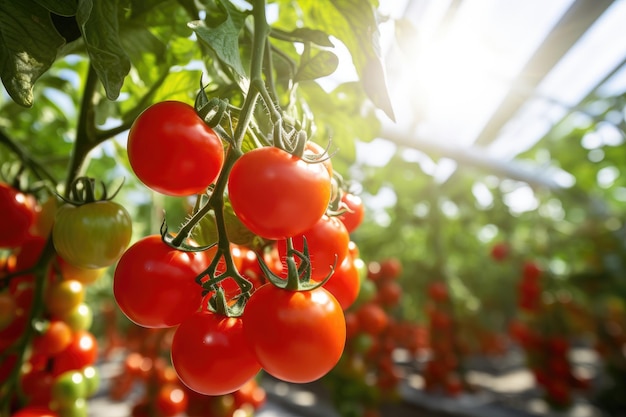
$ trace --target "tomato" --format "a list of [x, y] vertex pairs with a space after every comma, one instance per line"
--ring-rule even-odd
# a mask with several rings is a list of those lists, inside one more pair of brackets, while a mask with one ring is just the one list
[[[348, 254], [348, 249], [350, 240], [349, 235], [344, 225], [336, 218], [323, 215], [311, 228], [297, 235], [292, 238], [294, 248], [302, 253], [304, 238], [306, 238], [311, 265], [311, 278], [318, 281], [323, 280], [331, 271], [332, 266], [339, 267]], [[277, 245], [280, 258], [283, 259], [286, 257], [286, 240], [278, 240]], [[296, 258], [296, 263], [300, 266], [300, 261]], [[284, 271], [285, 276], [287, 271]]]
[[129, 132], [127, 148], [129, 161], [135, 174], [149, 188], [160, 193], [173, 196], [186, 196], [205, 192], [208, 186], [214, 183], [224, 163], [224, 148], [220, 138], [197, 114], [193, 107], [185, 103], [173, 101], [164, 101], [153, 105], [140, 114], [133, 124]]
[[31, 406], [47, 406], [51, 400], [51, 390], [54, 380], [53, 374], [46, 370], [37, 370], [31, 369], [22, 375], [20, 382], [22, 391], [27, 398], [27, 404]]
[[91, 284], [97, 281], [105, 272], [106, 268], [100, 268], [96, 269], [80, 267], [69, 263], [59, 256], [57, 256], [58, 265], [62, 276], [64, 280], [76, 280], [85, 285]]
[[534, 281], [540, 278], [543, 272], [540, 266], [536, 262], [530, 261], [524, 261], [522, 267], [522, 280]]
[[51, 284], [47, 289], [44, 300], [46, 308], [53, 316], [62, 316], [68, 313], [84, 301], [85, 292], [84, 287], [79, 281], [73, 280], [68, 280], [66, 281], [58, 281]]
[[341, 202], [346, 211], [339, 215], [339, 218], [345, 226], [349, 233], [351, 233], [358, 228], [363, 221], [365, 212], [363, 201], [359, 196], [351, 193], [342, 193]]
[[132, 221], [129, 214], [123, 206], [112, 201], [98, 201], [77, 206], [66, 203], [58, 209], [52, 231], [53, 242], [58, 255], [71, 264], [84, 268], [98, 269], [111, 265], [117, 261], [129, 244], [132, 233]]
[[81, 370], [85, 382], [86, 390], [86, 398], [93, 396], [98, 390], [100, 386], [100, 376], [99, 371], [95, 367], [90, 365], [85, 367]]
[[386, 279], [395, 279], [399, 277], [402, 272], [402, 265], [400, 260], [396, 258], [388, 258], [380, 262], [380, 272], [381, 278]]
[[330, 201], [331, 191], [330, 175], [322, 164], [307, 162], [276, 147], [261, 147], [245, 153], [235, 163], [229, 176], [228, 191], [233, 211], [252, 232], [266, 239], [278, 240], [297, 235], [312, 227], [324, 214]]
[[34, 338], [33, 343], [33, 349], [35, 353], [45, 356], [53, 356], [64, 350], [70, 343], [72, 339], [72, 330], [68, 324], [60, 320], [51, 320], [46, 329], [42, 334]]
[[379, 305], [369, 302], [360, 307], [356, 314], [359, 321], [360, 328], [365, 332], [372, 335], [378, 335], [387, 327], [389, 320], [387, 314]]
[[427, 291], [429, 296], [431, 300], [442, 303], [448, 300], [448, 289], [446, 283], [442, 281], [434, 281], [429, 284]]
[[360, 284], [359, 272], [352, 258], [352, 256], [348, 255], [339, 266], [327, 282], [322, 286], [327, 290], [335, 297], [340, 304], [343, 310], [347, 310], [356, 300], [359, 294]]
[[195, 391], [207, 395], [221, 395], [233, 392], [238, 389], [259, 372], [260, 366], [243, 333], [243, 323], [241, 318], [223, 316], [206, 310], [196, 313], [181, 323], [174, 333], [172, 341], [171, 352], [172, 364], [180, 379], [186, 386]]
[[[8, 272], [15, 272], [25, 270], [34, 267], [41, 255], [46, 245], [46, 239], [39, 236], [28, 236], [19, 248], [16, 249], [13, 253], [14, 257], [7, 267]], [[9, 285], [10, 291], [14, 293], [20, 287], [24, 285], [33, 285], [35, 278], [33, 274], [25, 274], [13, 278]]]
[[242, 387], [233, 393], [234, 400], [236, 408], [240, 408], [246, 405], [252, 405], [253, 410], [257, 410], [265, 404], [267, 397], [266, 391], [261, 387], [255, 379], [251, 379], [242, 386]]
[[13, 417], [58, 417], [58, 414], [47, 407], [41, 406], [28, 406], [19, 410], [10, 416]]
[[328, 172], [331, 179], [333, 175], [333, 168], [331, 159], [329, 155], [323, 147], [316, 143], [309, 140], [305, 145], [304, 156], [310, 158], [315, 161], [319, 161], [325, 167]]
[[209, 263], [204, 252], [185, 252], [174, 249], [163, 242], [160, 235], [152, 235], [139, 240], [126, 251], [117, 264], [114, 275], [113, 288], [114, 296], [119, 307], [130, 320], [141, 326], [151, 328], [174, 327], [199, 309], [202, 299], [202, 289], [195, 281], [196, 277], [208, 267]]
[[510, 250], [509, 246], [507, 243], [503, 242], [497, 242], [491, 249], [490, 254], [493, 259], [497, 261], [502, 261], [508, 257]]
[[51, 388], [52, 398], [57, 406], [63, 407], [72, 405], [77, 399], [86, 397], [87, 389], [83, 374], [77, 370], [69, 370], [57, 376], [54, 381]]
[[0, 217], [0, 229], [2, 232], [0, 235], [0, 248], [14, 248], [20, 246], [29, 235], [29, 231], [35, 220], [35, 214], [33, 200], [9, 185], [5, 183], [0, 183], [0, 213], [3, 213]]
[[391, 281], [388, 280], [380, 282], [378, 286], [377, 300], [382, 306], [387, 307], [391, 307], [397, 305], [400, 301], [402, 294], [402, 287], [395, 281]]
[[314, 381], [322, 377], [336, 365], [343, 352], [346, 336], [346, 325], [344, 315], [340, 304], [326, 289], [320, 288], [309, 291], [292, 291], [279, 288], [270, 283], [262, 286], [253, 293], [248, 301], [243, 314], [244, 332], [260, 363], [264, 370], [276, 378], [289, 382], [301, 383]]
[[188, 399], [185, 391], [181, 387], [176, 384], [168, 383], [160, 387], [156, 398], [155, 405], [161, 416], [166, 417], [171, 417], [183, 413], [187, 407]]
[[35, 221], [31, 229], [32, 234], [46, 238], [51, 234], [52, 229], [57, 208], [57, 199], [53, 196], [49, 196], [45, 201], [35, 206]]
[[60, 315], [53, 317], [64, 321], [74, 332], [82, 330], [87, 330], [91, 327], [93, 320], [93, 312], [90, 306], [84, 303], [80, 303], [75, 307], [68, 311]]
[[94, 363], [97, 357], [97, 342], [93, 334], [87, 331], [82, 330], [74, 333], [70, 344], [64, 350], [54, 357], [52, 371], [53, 375], [57, 376], [67, 371], [79, 370]]

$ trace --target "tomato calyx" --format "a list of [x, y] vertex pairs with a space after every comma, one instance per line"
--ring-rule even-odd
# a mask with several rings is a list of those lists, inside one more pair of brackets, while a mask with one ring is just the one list
[[[120, 191], [124, 183], [124, 177], [112, 194], [108, 194], [107, 187], [104, 182], [98, 181], [94, 178], [88, 177], [77, 177], [71, 184], [66, 196], [57, 195], [66, 203], [76, 206], [93, 203], [100, 201], [111, 201]], [[97, 196], [97, 188], [98, 184], [101, 188], [101, 194]]]
[[[287, 279], [283, 278], [274, 273], [264, 261], [262, 256], [258, 256], [258, 262], [266, 278], [274, 285], [280, 288], [295, 291], [309, 291], [323, 286], [332, 276], [337, 266], [337, 257], [335, 254], [335, 260], [328, 273], [320, 282], [315, 282], [311, 280], [312, 271], [307, 239], [303, 235], [303, 248], [302, 252], [295, 249], [291, 237], [286, 239], [286, 253]], [[296, 258], [300, 260], [300, 265], [297, 264]]]

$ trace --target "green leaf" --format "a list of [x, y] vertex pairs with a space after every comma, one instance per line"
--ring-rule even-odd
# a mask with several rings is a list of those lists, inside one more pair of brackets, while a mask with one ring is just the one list
[[305, 14], [305, 21], [308, 27], [324, 31], [342, 41], [351, 53], [353, 62], [366, 92], [368, 96], [376, 106], [385, 112], [390, 119], [395, 120], [394, 113], [388, 93], [386, 85], [384, 70], [381, 60], [379, 48], [379, 35], [374, 6], [372, 0], [297, 0]]
[[76, 19], [82, 33], [91, 62], [106, 92], [107, 98], [114, 100], [118, 97], [125, 78], [130, 69], [130, 61], [121, 45], [118, 28], [118, 11], [117, 2], [112, 1], [79, 0], [79, 4]]
[[38, 78], [50, 68], [56, 58], [57, 51], [65, 42], [52, 25], [48, 11], [31, 0], [25, 0], [17, 2], [12, 0], [0, 0], [0, 77], [8, 93], [14, 101], [22, 106], [29, 107], [33, 105], [33, 87]]
[[337, 56], [332, 52], [323, 50], [316, 54], [310, 59], [302, 63], [298, 69], [294, 80], [297, 82], [311, 80], [329, 75], [333, 73], [337, 69], [339, 61]]
[[74, 16], [77, 11], [77, 4], [76, 0], [35, 0], [39, 5], [56, 14], [62, 16]]
[[239, 34], [244, 25], [247, 13], [240, 11], [228, 2], [217, 1], [220, 9], [220, 16], [221, 20], [217, 23], [197, 20], [188, 23], [188, 25], [197, 35], [202, 40], [214, 51], [220, 61], [232, 69], [238, 75], [243, 78], [247, 78], [245, 71], [240, 58], [239, 44], [238, 40]]
[[272, 29], [271, 35], [277, 35], [277, 39], [290, 39], [294, 42], [304, 42], [306, 41], [311, 42], [320, 46], [329, 47], [334, 47], [333, 43], [325, 32], [308, 28], [298, 28], [288, 33], [278, 29]]

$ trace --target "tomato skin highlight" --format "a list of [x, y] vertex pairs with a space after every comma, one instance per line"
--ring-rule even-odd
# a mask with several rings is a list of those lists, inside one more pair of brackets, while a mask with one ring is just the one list
[[350, 234], [360, 226], [364, 219], [365, 211], [364, 204], [361, 198], [357, 195], [349, 193], [344, 193], [341, 198], [341, 202], [345, 205], [346, 211], [339, 216], [339, 218], [342, 222]]
[[321, 163], [309, 163], [276, 147], [261, 147], [248, 152], [241, 156], [234, 164], [229, 177], [228, 188], [229, 197], [233, 210], [245, 226], [257, 235], [267, 239], [278, 240], [293, 236], [303, 232], [314, 225], [326, 211], [331, 195], [331, 185], [330, 176], [326, 168]]
[[268, 283], [256, 290], [249, 299], [243, 314], [244, 332], [257, 357], [259, 362], [265, 371], [277, 378], [288, 382], [301, 383], [312, 382], [322, 377], [338, 363], [344, 349], [346, 336], [346, 321], [340, 304], [327, 290], [320, 288], [308, 291], [294, 291], [282, 289]]
[[130, 164], [137, 177], [149, 188], [163, 194], [173, 196], [187, 196], [204, 192], [216, 179], [220, 172], [224, 161], [224, 148], [220, 138], [197, 114], [192, 106], [182, 102], [172, 101], [162, 101], [151, 106], [138, 116], [129, 132], [127, 150]]
[[255, 376], [261, 368], [243, 333], [243, 323], [241, 318], [224, 316], [205, 310], [196, 313], [181, 323], [175, 332], [172, 340], [171, 353], [172, 364], [181, 381], [192, 390], [205, 395], [222, 395], [234, 392]]
[[176, 326], [199, 309], [201, 302], [201, 288], [195, 281], [196, 276], [205, 270], [209, 263], [203, 252], [186, 252], [175, 250], [163, 242], [160, 235], [150, 235], [134, 243], [124, 254], [119, 261], [114, 274], [113, 291], [118, 306], [129, 319], [140, 326], [151, 328], [162, 328]]
[[20, 246], [26, 239], [29, 235], [29, 231], [35, 220], [35, 207], [31, 200], [24, 194], [18, 191], [6, 183], [0, 183], [0, 213], [3, 213], [0, 217], [0, 229], [3, 233], [0, 233], [0, 248], [12, 248]]
[[65, 204], [58, 209], [52, 231], [53, 242], [58, 255], [71, 264], [82, 268], [95, 269], [103, 268], [111, 265], [117, 261], [129, 244], [132, 234], [132, 221], [129, 214], [123, 206], [112, 201], [98, 201], [78, 206], [70, 204]]

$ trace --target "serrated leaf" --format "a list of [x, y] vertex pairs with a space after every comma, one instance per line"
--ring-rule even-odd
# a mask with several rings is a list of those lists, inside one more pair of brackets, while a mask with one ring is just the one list
[[307, 26], [324, 31], [342, 41], [351, 53], [353, 62], [366, 92], [371, 101], [394, 121], [395, 116], [387, 90], [384, 71], [380, 56], [379, 45], [379, 36], [374, 7], [371, 0], [297, 0], [305, 15], [311, 17], [311, 21]]
[[74, 16], [77, 11], [77, 4], [76, 0], [35, 0], [38, 4], [51, 12], [61, 16]]
[[121, 45], [118, 28], [118, 17], [117, 2], [111, 1], [79, 0], [79, 4], [76, 19], [82, 33], [92, 65], [104, 87], [107, 96], [110, 100], [114, 100], [118, 97], [125, 78], [130, 69], [130, 61]]
[[157, 90], [153, 98], [153, 102], [156, 102], [168, 100], [175, 100], [193, 104], [195, 96], [201, 76], [201, 71], [195, 70], [183, 70], [185, 71], [170, 72], [161, 86]]
[[295, 81], [297, 82], [311, 80], [329, 75], [333, 73], [337, 69], [339, 61], [337, 56], [332, 52], [323, 50], [313, 56], [312, 58], [301, 64], [295, 76]]
[[22, 106], [29, 107], [33, 105], [33, 87], [38, 78], [50, 68], [56, 58], [57, 51], [65, 42], [52, 25], [48, 11], [31, 0], [25, 0], [18, 2], [10, 0], [0, 0], [0, 77], [8, 93], [14, 101]]
[[218, 5], [222, 14], [222, 20], [218, 23], [211, 26], [205, 21], [200, 20], [189, 22], [188, 26], [197, 34], [198, 38], [205, 42], [215, 53], [220, 61], [229, 67], [233, 69], [236, 74], [243, 78], [247, 78], [240, 56], [238, 38], [240, 32], [244, 25], [245, 20], [247, 13], [240, 11], [228, 2], [218, 1]]

